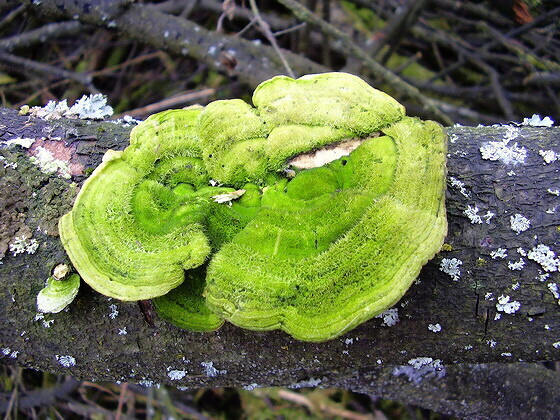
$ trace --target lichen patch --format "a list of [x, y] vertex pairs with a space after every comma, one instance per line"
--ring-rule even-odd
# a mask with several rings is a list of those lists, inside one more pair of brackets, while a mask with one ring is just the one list
[[441, 331], [442, 329], [441, 325], [438, 323], [434, 324], [429, 324], [428, 326], [428, 330], [434, 333], [437, 333]]
[[201, 362], [201, 366], [205, 369], [205, 374], [209, 377], [215, 377], [219, 375], [220, 374], [226, 374], [228, 370], [219, 370], [215, 368], [212, 361], [208, 362]]
[[398, 309], [396, 308], [392, 308], [387, 310], [376, 316], [376, 318], [380, 318], [384, 320], [382, 325], [385, 326], [390, 327], [396, 325], [399, 321]]
[[527, 151], [524, 147], [520, 147], [517, 142], [510, 145], [510, 142], [519, 135], [519, 129], [513, 127], [509, 127], [502, 141], [492, 141], [483, 143], [479, 149], [482, 157], [482, 159], [493, 161], [499, 161], [506, 165], [515, 165], [524, 163], [527, 156]]
[[113, 109], [107, 105], [107, 98], [101, 94], [94, 94], [90, 95], [85, 95], [78, 100], [72, 107], [69, 107], [66, 100], [58, 102], [54, 101], [50, 101], [45, 107], [33, 107], [22, 111], [24, 115], [28, 113], [32, 116], [48, 120], [54, 120], [62, 118], [99, 119], [103, 119], [113, 114]]
[[14, 257], [20, 254], [26, 253], [29, 254], [34, 254], [40, 245], [36, 239], [31, 239], [23, 235], [21, 236], [17, 236], [10, 242], [9, 247], [10, 251]]
[[540, 264], [543, 269], [548, 272], [554, 272], [559, 270], [560, 264], [560, 259], [556, 257], [556, 254], [548, 246], [543, 244], [540, 244], [530, 250], [527, 256], [530, 259]]
[[520, 302], [516, 301], [510, 301], [511, 298], [509, 296], [501, 295], [502, 296], [498, 297], [498, 302], [496, 303], [496, 307], [497, 311], [502, 312], [509, 314], [513, 314], [519, 310], [521, 306]]
[[64, 367], [72, 367], [76, 365], [76, 360], [73, 356], [67, 355], [57, 355], [55, 356], [60, 365]]
[[496, 214], [488, 210], [485, 214], [479, 214], [480, 209], [475, 205], [468, 205], [467, 208], [462, 213], [469, 218], [471, 224], [482, 224], [483, 222], [489, 225], [491, 220]]
[[465, 183], [456, 178], [452, 176], [449, 177], [449, 182], [450, 186], [454, 188], [459, 190], [460, 194], [464, 196], [466, 198], [470, 198], [470, 193], [466, 188]]
[[558, 300], [558, 304], [560, 305], [560, 290], [557, 284], [555, 283], [549, 283], [548, 282], [547, 287], [550, 291], [553, 294], [554, 298]]
[[490, 253], [492, 259], [503, 259], [507, 257], [507, 249], [503, 248], [499, 248], [491, 252], [491, 255]]
[[181, 370], [173, 369], [168, 371], [167, 376], [168, 376], [170, 380], [179, 380], [183, 379], [186, 376], [187, 372], [186, 370]]
[[445, 367], [440, 359], [434, 359], [430, 357], [418, 357], [408, 361], [408, 366], [399, 366], [393, 369], [392, 374], [395, 376], [405, 375], [412, 383], [419, 384], [425, 379], [431, 378], [440, 379], [444, 377], [446, 373]]
[[552, 150], [539, 150], [539, 155], [543, 158], [544, 162], [545, 165], [550, 164], [557, 161], [560, 157], [560, 153], [557, 153]]
[[543, 118], [541, 118], [541, 116], [537, 114], [533, 114], [532, 117], [528, 118], [524, 118], [522, 125], [526, 125], [536, 127], [549, 127], [553, 126], [554, 122], [551, 118], [547, 116]]
[[441, 271], [447, 274], [451, 277], [453, 281], [460, 281], [461, 272], [460, 268], [463, 263], [462, 261], [456, 258], [449, 259], [447, 258], [443, 258], [440, 264], [440, 271]]
[[510, 217], [510, 225], [512, 230], [518, 234], [525, 231], [529, 228], [531, 224], [529, 219], [524, 216], [520, 214], [516, 214]]
[[27, 149], [37, 140], [34, 138], [23, 138], [19, 137], [21, 138], [15, 138], [5, 141], [0, 142], [0, 146], [1, 145], [9, 149], [15, 146], [19, 146], [23, 148]]
[[39, 167], [41, 171], [47, 174], [51, 174], [55, 173], [64, 178], [70, 178], [71, 176], [82, 175], [85, 167], [83, 163], [78, 160], [76, 153], [76, 149], [74, 145], [67, 146], [64, 141], [57, 141], [42, 139], [37, 139], [29, 150], [29, 154], [33, 162]]

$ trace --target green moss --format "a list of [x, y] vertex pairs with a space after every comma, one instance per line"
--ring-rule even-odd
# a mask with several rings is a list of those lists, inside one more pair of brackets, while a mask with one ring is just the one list
[[451, 244], [445, 243], [444, 243], [441, 248], [441, 251], [446, 252], [454, 251], [453, 250], [453, 246]]
[[[254, 108], [240, 100], [217, 101], [204, 108], [168, 111], [153, 116], [132, 131], [130, 146], [123, 152], [108, 152], [102, 164], [85, 183], [71, 212], [61, 219], [60, 232], [65, 249], [84, 280], [101, 293], [124, 300], [155, 298], [156, 308], [162, 317], [183, 328], [202, 332], [218, 328], [224, 319], [242, 327], [257, 330], [282, 329], [300, 340], [323, 341], [337, 336], [395, 304], [417, 276], [422, 265], [440, 249], [446, 232], [444, 199], [445, 177], [445, 139], [440, 125], [404, 116], [404, 108], [389, 96], [374, 89], [356, 77], [336, 72], [299, 78], [276, 77], [259, 85], [253, 96]], [[350, 153], [314, 168], [285, 172], [294, 156], [352, 139], [360, 144]], [[231, 202], [216, 203], [216, 196], [226, 194]]]

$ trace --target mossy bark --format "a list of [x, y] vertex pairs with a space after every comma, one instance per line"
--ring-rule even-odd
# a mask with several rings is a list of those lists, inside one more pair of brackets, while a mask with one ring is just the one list
[[[517, 362], [560, 361], [560, 306], [549, 285], [559, 283], [558, 271], [546, 273], [541, 265], [523, 255], [541, 243], [558, 253], [560, 219], [554, 209], [558, 204], [558, 160], [546, 163], [542, 155], [547, 150], [558, 151], [560, 128], [521, 127], [508, 145], [526, 148], [525, 162], [513, 165], [481, 158], [480, 145], [491, 141], [500, 142], [513, 132], [511, 127], [456, 127], [447, 129], [449, 140], [447, 209], [450, 228], [443, 251], [424, 267], [418, 280], [397, 306], [399, 322], [391, 327], [383, 326], [383, 318], [370, 320], [339, 339], [321, 343], [301, 343], [280, 332], [250, 332], [227, 324], [213, 333], [190, 333], [171, 326], [153, 315], [155, 327], [148, 324], [137, 304], [109, 300], [83, 285], [77, 299], [66, 311], [38, 319], [35, 298], [56, 265], [69, 262], [57, 236], [56, 221], [71, 208], [77, 189], [108, 148], [124, 149], [131, 128], [116, 123], [73, 120], [41, 121], [3, 108], [0, 112], [0, 143], [17, 138], [31, 138], [40, 143], [60, 142], [71, 167], [78, 168], [70, 179], [44, 173], [29, 160], [35, 148], [0, 148], [1, 242], [6, 253], [0, 266], [0, 347], [2, 360], [49, 371], [64, 372], [87, 379], [157, 383], [166, 383], [190, 387], [240, 386], [340, 386], [400, 399], [459, 415], [494, 414], [536, 413], [540, 406], [557, 403], [543, 391], [541, 399], [515, 405], [507, 395], [518, 377], [530, 377], [535, 389], [558, 386], [558, 378], [535, 364], [521, 365]], [[13, 256], [7, 247], [18, 235], [39, 241], [36, 253]], [[456, 281], [440, 269], [443, 259], [462, 261]], [[530, 221], [530, 226], [519, 234], [513, 231], [510, 218], [518, 213]], [[500, 295], [521, 303], [515, 313], [508, 313], [499, 304]], [[495, 383], [504, 401], [494, 405], [494, 397], [483, 390]], [[481, 386], [466, 386], [483, 372], [489, 373]], [[499, 248], [507, 249], [507, 257], [493, 259], [491, 253]], [[61, 356], [73, 356], [76, 364], [64, 368]], [[522, 270], [512, 270], [507, 264], [524, 260]], [[174, 370], [187, 372], [181, 380], [172, 380]], [[461, 400], [478, 402], [470, 410]], [[415, 370], [412, 360], [428, 364]], [[520, 398], [517, 387], [511, 395]]]

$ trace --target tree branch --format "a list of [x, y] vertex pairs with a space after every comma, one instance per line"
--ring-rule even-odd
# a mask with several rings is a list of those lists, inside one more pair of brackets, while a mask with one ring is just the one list
[[86, 74], [78, 73], [58, 68], [59, 67], [37, 62], [14, 55], [0, 50], [0, 65], [7, 65], [18, 70], [18, 71], [26, 73], [37, 73], [57, 79], [67, 79], [75, 81], [83, 85], [86, 89], [92, 93], [97, 93], [99, 92], [95, 87], [90, 76]]
[[[5, 361], [49, 371], [63, 371], [81, 378], [150, 383], [167, 383], [189, 387], [240, 386], [339, 386], [419, 403], [450, 413], [467, 415], [471, 409], [492, 413], [519, 412], [529, 409], [509, 401], [507, 407], [496, 407], [489, 395], [465, 384], [479, 384], [481, 372], [491, 372], [488, 387], [501, 377], [504, 391], [518, 382], [505, 383], [521, 360], [528, 362], [560, 360], [560, 343], [554, 325], [560, 324], [560, 312], [552, 284], [558, 284], [558, 271], [545, 271], [545, 262], [529, 254], [540, 244], [548, 246], [558, 254], [557, 212], [558, 161], [552, 151], [560, 140], [559, 128], [517, 127], [450, 128], [447, 207], [449, 231], [444, 250], [423, 268], [418, 281], [395, 307], [400, 321], [388, 328], [391, 316], [372, 319], [340, 338], [323, 343], [301, 343], [280, 332], [251, 332], [227, 324], [213, 333], [187, 333], [155, 317], [155, 328], [146, 324], [137, 305], [111, 300], [92, 291], [85, 284], [67, 312], [37, 317], [34, 299], [55, 265], [69, 261], [56, 235], [58, 218], [69, 210], [79, 186], [108, 148], [121, 149], [127, 145], [130, 128], [121, 123], [72, 120], [45, 121], [5, 109], [0, 111], [0, 196], [9, 198], [1, 202], [0, 248], [7, 252], [0, 266], [0, 349]], [[43, 173], [30, 159], [39, 146], [57, 153], [57, 158], [75, 169], [71, 180]], [[39, 243], [35, 254], [7, 249], [20, 236]], [[481, 404], [465, 407], [456, 396], [464, 387]], [[543, 388], [547, 371], [521, 368]], [[30, 148], [6, 147], [11, 139], [32, 139]], [[502, 363], [492, 368], [468, 366], [474, 363]], [[517, 165], [494, 159], [519, 159]], [[513, 222], [523, 216], [529, 224]], [[537, 410], [544, 405], [536, 402], [530, 408]], [[548, 255], [549, 264], [556, 260]]]
[[[46, 0], [29, 5], [39, 13], [46, 14], [55, 18], [71, 18], [76, 15], [79, 21], [99, 26], [103, 25], [118, 31], [124, 35], [157, 48], [181, 55], [189, 56], [208, 65], [211, 69], [221, 71], [235, 76], [252, 87], [273, 76], [286, 73], [284, 67], [277, 53], [273, 47], [262, 45], [234, 36], [228, 36], [207, 30], [191, 21], [159, 12], [156, 8], [141, 4], [130, 4], [125, 1], [109, 2], [100, 2], [101, 6], [88, 8], [83, 5], [90, 2], [67, 0]], [[283, 55], [297, 76], [310, 73], [319, 73], [327, 71], [328, 69], [305, 58], [288, 51], [283, 51]], [[236, 58], [236, 66], [232, 69], [221, 62], [220, 55], [224, 52], [231, 54]]]
[[348, 35], [341, 31], [337, 28], [321, 19], [295, 0], [278, 0], [278, 2], [288, 8], [300, 19], [319, 28], [323, 32], [340, 41], [347, 49], [352, 54], [361, 60], [375, 75], [380, 77], [390, 86], [398, 92], [417, 101], [431, 114], [443, 123], [448, 124], [452, 124], [452, 120], [446, 115], [441, 110], [433, 100], [421, 94], [418, 89], [402, 79], [380, 64], [372, 58], [362, 49], [351, 40]]

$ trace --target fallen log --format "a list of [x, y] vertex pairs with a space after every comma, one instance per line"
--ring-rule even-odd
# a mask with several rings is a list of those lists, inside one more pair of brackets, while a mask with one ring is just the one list
[[[550, 390], [558, 389], [559, 376], [536, 362], [560, 360], [560, 305], [558, 243], [560, 220], [557, 212], [560, 129], [528, 126], [454, 127], [446, 129], [449, 139], [447, 207], [449, 230], [443, 250], [424, 267], [416, 283], [393, 309], [340, 337], [323, 343], [302, 343], [281, 332], [252, 332], [227, 324], [213, 333], [191, 333], [175, 327], [154, 316], [154, 327], [147, 324], [137, 304], [110, 300], [83, 285], [77, 298], [67, 310], [57, 314], [38, 314], [34, 300], [56, 265], [69, 262], [57, 236], [57, 220], [70, 209], [80, 184], [100, 161], [106, 149], [124, 149], [132, 123], [124, 121], [47, 120], [18, 114], [15, 110], [0, 109], [0, 252], [3, 256], [0, 266], [0, 353], [3, 361], [42, 370], [67, 373], [83, 379], [138, 382], [147, 385], [164, 383], [190, 388], [227, 386], [251, 388], [269, 386], [338, 386], [403, 400], [456, 415], [488, 417], [527, 414], [536, 416], [559, 407]], [[531, 401], [515, 402], [527, 386], [537, 393]]]

